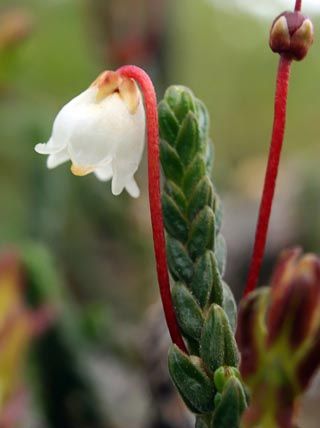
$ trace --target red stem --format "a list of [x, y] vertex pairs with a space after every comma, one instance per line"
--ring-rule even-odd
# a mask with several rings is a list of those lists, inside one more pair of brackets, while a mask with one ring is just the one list
[[148, 156], [149, 198], [155, 255], [156, 259], [158, 280], [163, 307], [167, 324], [172, 340], [183, 352], [187, 352], [176, 318], [172, 302], [167, 264], [164, 230], [160, 191], [160, 172], [159, 149], [159, 129], [156, 94], [151, 80], [147, 74], [140, 68], [135, 66], [127, 65], [118, 69], [117, 72], [126, 77], [134, 79], [139, 85], [144, 96], [146, 112], [148, 151]]
[[290, 74], [292, 60], [284, 56], [281, 56], [278, 69], [274, 113], [274, 119], [272, 136], [268, 162], [264, 184], [263, 192], [256, 231], [255, 240], [252, 258], [248, 276], [247, 284], [244, 292], [244, 296], [254, 290], [257, 284], [258, 279], [266, 244], [268, 230], [277, 177], [285, 130], [287, 99]]
[[302, 0], [296, 0], [295, 9], [295, 11], [300, 12], [302, 8]]

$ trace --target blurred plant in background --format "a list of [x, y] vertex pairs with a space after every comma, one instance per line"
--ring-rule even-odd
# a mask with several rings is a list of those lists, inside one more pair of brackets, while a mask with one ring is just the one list
[[22, 296], [23, 290], [23, 284], [20, 267], [17, 259], [13, 254], [9, 254], [1, 258], [0, 265], [0, 296], [1, 318], [0, 322], [1, 328], [0, 386], [1, 393], [0, 410], [0, 426], [7, 427], [14, 427], [24, 416], [25, 411], [26, 393], [24, 384], [27, 353], [33, 335], [32, 320]]

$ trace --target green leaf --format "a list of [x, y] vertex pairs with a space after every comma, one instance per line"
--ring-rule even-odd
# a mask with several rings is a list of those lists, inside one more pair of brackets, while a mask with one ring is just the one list
[[210, 124], [210, 120], [209, 116], [208, 111], [205, 105], [202, 101], [197, 99], [196, 102], [197, 116], [199, 125], [200, 133], [201, 140], [203, 140], [206, 144], [208, 137]]
[[164, 193], [162, 196], [162, 207], [165, 227], [168, 233], [173, 237], [177, 239], [182, 242], [186, 242], [188, 239], [188, 225], [187, 221], [178, 206], [172, 198], [168, 194]]
[[223, 302], [223, 283], [219, 270], [217, 261], [214, 253], [212, 252], [210, 253], [211, 259], [211, 266], [213, 281], [212, 289], [210, 297], [210, 302], [218, 304], [220, 306], [222, 306]]
[[181, 283], [176, 283], [172, 290], [172, 297], [174, 306], [179, 324], [184, 334], [194, 339], [199, 340], [201, 335], [201, 332], [203, 324], [203, 317], [202, 312], [198, 304], [193, 296], [186, 286]]
[[222, 308], [215, 304], [213, 304], [208, 312], [204, 323], [200, 345], [200, 355], [206, 366], [213, 372], [219, 368], [219, 367], [224, 365], [225, 340], [224, 335], [225, 334], [224, 321], [225, 314]]
[[186, 248], [177, 240], [167, 235], [167, 249], [168, 263], [170, 271], [174, 278], [182, 281], [188, 284], [191, 280], [193, 275], [194, 268], [193, 267], [193, 263], [187, 252]]
[[[214, 404], [215, 408], [220, 404], [222, 398], [222, 394], [218, 392], [217, 392], [215, 396]], [[211, 425], [210, 426], [211, 428]]]
[[223, 276], [224, 275], [226, 266], [227, 250], [225, 239], [221, 233], [220, 233], [216, 236], [215, 247], [215, 253], [218, 265], [218, 268], [220, 272], [221, 276]]
[[224, 365], [236, 367], [238, 367], [239, 363], [239, 353], [233, 332], [226, 316], [225, 314], [224, 325], [225, 344], [224, 359]]
[[223, 301], [223, 284], [217, 267], [217, 263], [213, 251], [207, 250], [203, 255], [198, 258], [194, 268], [194, 274], [190, 285], [190, 289], [202, 308], [203, 308], [209, 303], [215, 303], [221, 306]]
[[191, 226], [190, 235], [188, 245], [188, 249], [190, 254], [193, 259], [195, 259], [204, 253], [206, 249], [214, 249], [214, 240], [215, 220], [213, 211], [209, 207], [205, 207], [202, 211], [200, 211], [194, 220]]
[[214, 400], [214, 390], [212, 382], [200, 365], [201, 362], [195, 363], [195, 358], [192, 359], [182, 352], [174, 344], [170, 347], [168, 360], [169, 370], [172, 379], [189, 409], [193, 412], [198, 414], [211, 412], [213, 410]]
[[246, 407], [246, 400], [244, 391], [242, 386], [240, 382], [237, 378], [233, 377], [228, 381], [222, 394], [220, 403], [216, 407], [213, 417], [212, 424], [212, 428], [239, 428], [241, 416]]
[[167, 180], [165, 184], [164, 192], [171, 196], [172, 198], [180, 208], [181, 212], [185, 213], [187, 206], [187, 202], [185, 197], [183, 193], [179, 187], [173, 182], [169, 180]]
[[181, 183], [183, 175], [183, 167], [178, 155], [175, 149], [168, 144], [165, 140], [161, 140], [160, 145], [160, 157], [162, 168], [167, 179], [171, 180], [179, 185]]
[[209, 177], [211, 177], [213, 167], [214, 159], [215, 152], [213, 143], [212, 143], [211, 139], [209, 139], [206, 145], [205, 158], [206, 172]]
[[179, 129], [179, 124], [174, 114], [167, 103], [165, 101], [161, 101], [158, 106], [158, 110], [160, 130], [160, 135], [161, 139], [163, 139], [172, 146], [176, 145], [175, 144]]
[[182, 123], [177, 137], [176, 144], [176, 149], [179, 156], [183, 164], [187, 166], [191, 162], [198, 151], [200, 140], [198, 125], [197, 120], [195, 116], [192, 112], [188, 112]]
[[203, 255], [199, 257], [194, 267], [194, 273], [190, 287], [193, 294], [196, 298], [202, 308], [203, 308], [207, 305], [212, 288], [213, 283], [213, 279], [212, 262], [211, 255], [208, 249]]
[[206, 174], [206, 166], [203, 158], [198, 155], [187, 169], [185, 172], [183, 181], [182, 186], [184, 192], [187, 197], [191, 196], [196, 186]]
[[236, 328], [237, 318], [237, 305], [235, 301], [234, 296], [229, 286], [223, 281], [222, 283], [223, 285], [223, 302], [222, 306], [228, 318], [230, 326], [231, 326], [233, 332], [234, 332]]
[[195, 428], [211, 428], [211, 415], [200, 415], [196, 416], [196, 421]]
[[169, 105], [180, 123], [188, 113], [189, 111], [196, 112], [196, 107], [193, 93], [187, 88], [183, 86], [179, 85], [173, 85], [168, 88], [165, 93], [164, 99]]
[[216, 195], [215, 202], [215, 210], [214, 210], [216, 218], [216, 233], [219, 233], [221, 229], [223, 216], [223, 206], [221, 200], [218, 195]]
[[239, 361], [239, 357], [235, 339], [231, 330], [228, 320], [224, 311], [220, 306], [213, 304], [208, 312], [203, 328], [200, 345], [200, 354], [206, 366], [213, 372], [221, 366], [225, 365], [235, 367], [237, 367]]
[[185, 338], [187, 346], [188, 352], [189, 350], [190, 355], [199, 356], [199, 341], [191, 338], [191, 337], [186, 336]]
[[212, 184], [210, 180], [206, 175], [201, 180], [196, 186], [189, 203], [188, 208], [188, 218], [192, 221], [196, 214], [200, 211], [206, 206], [213, 208], [213, 198], [214, 200], [213, 192], [213, 188]]

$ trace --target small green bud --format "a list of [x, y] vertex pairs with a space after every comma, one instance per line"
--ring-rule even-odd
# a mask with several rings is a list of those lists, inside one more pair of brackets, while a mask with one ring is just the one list
[[235, 377], [230, 377], [225, 386], [223, 392], [221, 396], [220, 402], [216, 403], [215, 411], [214, 411], [212, 423], [212, 428], [238, 428], [240, 424], [240, 420], [241, 416], [247, 405], [245, 393], [241, 384], [239, 380]]
[[216, 388], [218, 392], [222, 393], [227, 382], [231, 377], [235, 377], [239, 379], [240, 381], [240, 373], [238, 369], [234, 367], [224, 366], [216, 370], [214, 374], [214, 383]]
[[186, 115], [190, 112], [196, 112], [195, 98], [191, 90], [181, 85], [173, 85], [168, 88], [165, 93], [164, 99], [168, 104], [178, 121], [182, 122]]

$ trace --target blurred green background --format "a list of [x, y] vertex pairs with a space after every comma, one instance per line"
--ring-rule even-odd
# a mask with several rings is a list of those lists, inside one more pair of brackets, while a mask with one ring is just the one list
[[[104, 305], [108, 324], [108, 333], [103, 339], [108, 351], [125, 348], [124, 367], [130, 367], [127, 343], [136, 342], [147, 328], [143, 320], [148, 306], [159, 298], [156, 285], [147, 196], [146, 161], [138, 173], [137, 180], [142, 190], [142, 197], [136, 201], [123, 194], [117, 198], [111, 196], [109, 184], [98, 182], [92, 175], [79, 179], [70, 174], [68, 164], [51, 171], [46, 171], [45, 160], [33, 151], [34, 144], [48, 140], [53, 120], [60, 107], [89, 85], [103, 69], [113, 69], [122, 63], [129, 62], [143, 66], [153, 77], [160, 99], [166, 86], [174, 83], [187, 85], [205, 102], [211, 115], [211, 135], [215, 145], [216, 156], [214, 178], [225, 205], [224, 233], [229, 247], [228, 279], [238, 296], [243, 285], [250, 254], [272, 123], [274, 86], [277, 58], [268, 47], [270, 17], [260, 18], [237, 9], [224, 9], [204, 0], [178, 0], [174, 1], [142, 0], [0, 0], [0, 241], [4, 247], [30, 240], [41, 241], [52, 251], [71, 294], [82, 309], [97, 301]], [[303, 64], [294, 64], [289, 101], [287, 133], [265, 267], [265, 279], [270, 271], [270, 264], [281, 247], [301, 243], [308, 250], [319, 251], [320, 225], [319, 215], [320, 201], [319, 149], [320, 113], [320, 44], [318, 38]], [[317, 33], [320, 27], [320, 18], [315, 14], [314, 21]]]

